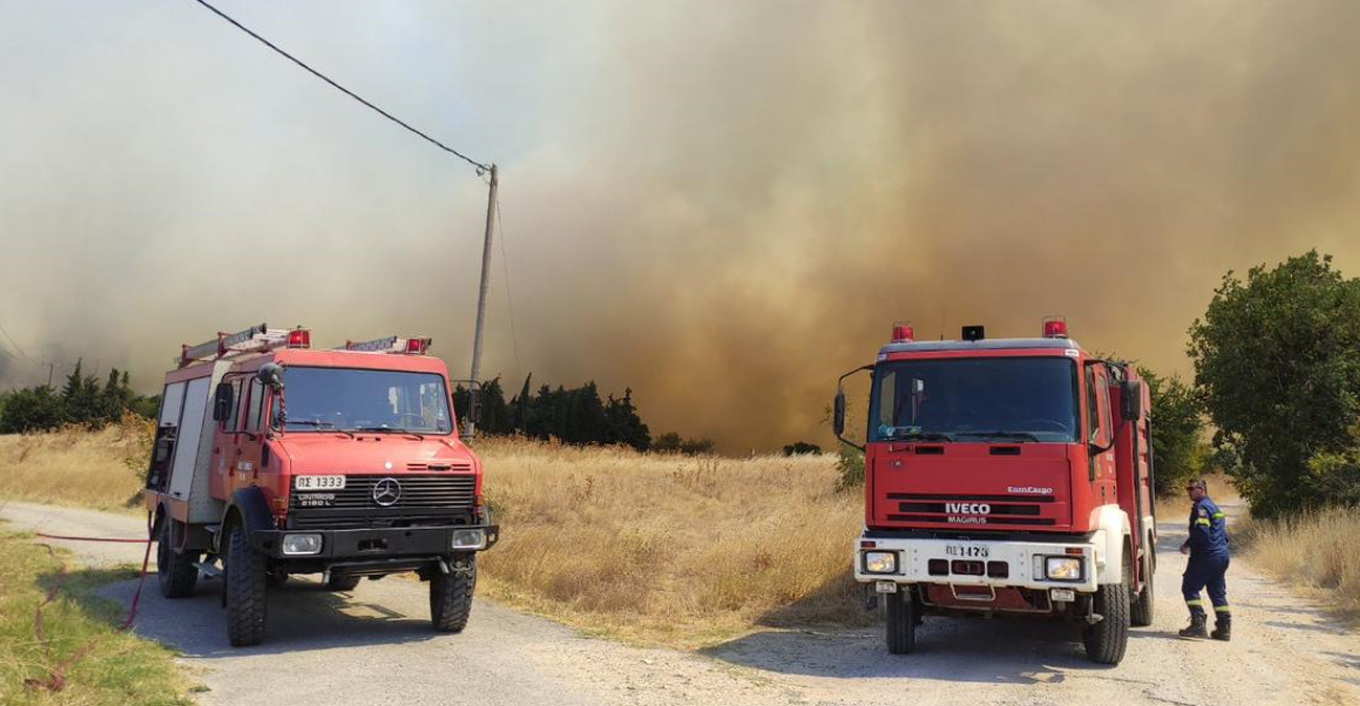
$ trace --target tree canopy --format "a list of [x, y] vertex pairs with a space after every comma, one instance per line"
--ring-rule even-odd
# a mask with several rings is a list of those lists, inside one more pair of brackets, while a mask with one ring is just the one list
[[1229, 471], [1256, 513], [1267, 516], [1353, 499], [1360, 484], [1356, 461], [1357, 435], [1355, 426], [1360, 415], [1360, 279], [1347, 279], [1332, 267], [1331, 258], [1312, 251], [1270, 269], [1260, 266], [1251, 269], [1243, 281], [1230, 271], [1224, 277], [1203, 317], [1191, 325], [1189, 351], [1195, 367], [1195, 383], [1216, 430], [1213, 443], [1231, 463]]

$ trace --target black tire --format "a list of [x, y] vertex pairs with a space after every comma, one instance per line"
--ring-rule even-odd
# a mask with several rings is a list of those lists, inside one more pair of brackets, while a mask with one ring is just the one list
[[1083, 640], [1088, 657], [1097, 664], [1117, 665], [1122, 659], [1127, 647], [1130, 622], [1130, 593], [1128, 587], [1132, 580], [1130, 565], [1126, 558], [1121, 583], [1099, 585], [1094, 598], [1094, 611], [1104, 617], [1101, 621], [1084, 629]]
[[200, 560], [200, 553], [194, 551], [176, 552], [175, 548], [179, 543], [184, 530], [177, 520], [165, 517], [157, 541], [157, 573], [160, 592], [165, 598], [174, 599], [190, 596], [193, 592], [199, 576], [199, 570], [194, 564]]
[[244, 528], [237, 526], [231, 529], [225, 565], [225, 600], [230, 644], [235, 647], [258, 645], [263, 641], [266, 623], [268, 582], [268, 570], [266, 557], [252, 550], [249, 544], [247, 533]]
[[1130, 624], [1135, 627], [1147, 627], [1152, 625], [1155, 615], [1154, 575], [1152, 569], [1152, 562], [1149, 551], [1145, 556], [1143, 577], [1144, 583], [1143, 589], [1132, 602], [1130, 609]]
[[325, 585], [327, 590], [334, 591], [351, 591], [355, 589], [361, 580], [361, 576], [331, 575]]
[[887, 609], [886, 630], [886, 643], [890, 654], [910, 654], [915, 648], [916, 627], [920, 622], [916, 603], [911, 588], [900, 585], [898, 594], [886, 594]]
[[430, 581], [430, 604], [432, 625], [437, 632], [459, 633], [466, 627], [471, 609], [476, 580], [476, 555], [470, 555], [463, 559], [451, 562], [451, 572], [447, 574], [437, 570]]

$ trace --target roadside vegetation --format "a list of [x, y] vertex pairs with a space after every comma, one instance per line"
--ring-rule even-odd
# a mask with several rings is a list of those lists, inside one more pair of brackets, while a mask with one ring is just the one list
[[[134, 569], [69, 573], [52, 602], [43, 607], [42, 640], [35, 633], [35, 612], [56, 580], [61, 562], [43, 547], [29, 541], [30, 535], [0, 530], [0, 622], [0, 703], [12, 706], [71, 704], [99, 706], [192, 704], [189, 682], [182, 676], [168, 649], [130, 634], [117, 633], [115, 627], [124, 619], [122, 606], [93, 596], [101, 584], [136, 577]], [[65, 676], [64, 688], [57, 690], [25, 685], [25, 681], [50, 682], [55, 671]], [[89, 647], [88, 655], [63, 668], [72, 655]]]
[[1334, 507], [1301, 515], [1295, 518], [1250, 522], [1232, 535], [1235, 542], [1240, 538], [1250, 562], [1304, 591], [1309, 595], [1336, 608], [1341, 615], [1352, 620], [1360, 620], [1360, 546], [1353, 539], [1360, 535], [1360, 512], [1353, 508]]
[[140, 494], [152, 436], [151, 422], [135, 415], [127, 415], [121, 422], [93, 431], [78, 427], [68, 427], [61, 431], [15, 435], [0, 435], [0, 501], [11, 500], [80, 506], [106, 510], [123, 511], [140, 509]]
[[835, 457], [819, 455], [770, 456], [742, 459], [643, 454], [620, 448], [586, 448], [489, 438], [477, 445], [489, 468], [488, 492], [496, 520], [508, 528], [497, 547], [481, 557], [483, 587], [491, 597], [593, 631], [640, 642], [700, 648], [764, 626], [868, 623], [874, 616], [862, 610], [859, 589], [850, 576], [851, 548], [862, 524], [862, 493], [839, 491]]
[[1281, 578], [1319, 590], [1328, 602], [1354, 614], [1360, 605], [1360, 549], [1352, 540], [1360, 529], [1360, 279], [1345, 277], [1333, 267], [1331, 258], [1313, 251], [1271, 267], [1255, 266], [1242, 278], [1227, 272], [1202, 318], [1191, 326], [1189, 352], [1195, 368], [1195, 391], [1214, 427], [1214, 462], [1232, 476], [1234, 486], [1249, 502], [1254, 520], [1243, 535], [1249, 559]]

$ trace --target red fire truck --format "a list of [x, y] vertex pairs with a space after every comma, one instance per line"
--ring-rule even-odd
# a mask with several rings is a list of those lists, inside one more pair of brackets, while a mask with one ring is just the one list
[[415, 572], [429, 584], [432, 624], [437, 631], [460, 632], [467, 623], [476, 579], [476, 553], [494, 545], [498, 534], [482, 497], [482, 463], [459, 439], [445, 364], [426, 354], [430, 339], [392, 337], [331, 350], [311, 350], [308, 329], [272, 330], [262, 325], [183, 349], [167, 374], [144, 497], [154, 519], [160, 591], [169, 599], [191, 595], [200, 575], [223, 578], [228, 639], [233, 646], [256, 645], [265, 637], [267, 593], [293, 574], [321, 574], [327, 589], [351, 591], [362, 578], [378, 579], [397, 572]]
[[880, 350], [876, 363], [845, 374], [872, 372], [865, 446], [844, 439], [846, 397], [839, 385], [833, 415], [835, 432], [842, 441], [865, 450], [866, 492], [865, 528], [855, 550], [855, 577], [887, 601], [887, 646], [892, 654], [912, 652], [918, 627], [926, 615], [1034, 615], [1068, 619], [1080, 625], [1086, 653], [1096, 663], [1117, 664], [1124, 655], [1130, 626], [1148, 626], [1153, 619], [1156, 530], [1151, 461], [1148, 388], [1129, 365], [1097, 358], [1068, 338], [1064, 319], [1045, 319], [1042, 337], [988, 340], [982, 326], [966, 326], [959, 341], [915, 341], [910, 326], [895, 325], [892, 341]]

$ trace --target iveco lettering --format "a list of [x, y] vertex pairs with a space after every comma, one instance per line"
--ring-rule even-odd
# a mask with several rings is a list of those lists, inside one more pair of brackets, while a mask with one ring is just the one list
[[459, 440], [447, 372], [443, 361], [426, 355], [430, 339], [393, 337], [314, 351], [308, 329], [280, 330], [259, 326], [182, 349], [173, 371], [167, 372], [144, 498], [154, 517], [160, 590], [168, 599], [189, 596], [202, 575], [224, 580], [227, 635], [232, 646], [258, 645], [265, 638], [268, 592], [295, 574], [320, 574], [326, 589], [349, 592], [364, 578], [376, 580], [395, 573], [413, 572], [429, 584], [432, 625], [441, 632], [461, 632], [468, 621], [476, 578], [476, 553], [492, 547], [498, 535], [482, 496], [482, 462]]
[[895, 654], [914, 650], [917, 626], [928, 616], [962, 615], [1055, 617], [1072, 622], [1081, 632], [1086, 652], [1096, 663], [1117, 664], [1125, 653], [1130, 627], [1152, 624], [1156, 531], [1151, 461], [1148, 389], [1130, 365], [1093, 356], [1069, 338], [1065, 319], [1051, 318], [1043, 321], [1042, 337], [989, 340], [982, 326], [964, 327], [960, 341], [915, 341], [911, 326], [898, 324], [873, 364], [850, 372], [872, 375], [865, 445], [845, 438], [846, 397], [838, 388], [833, 409], [834, 429], [842, 441], [866, 450], [866, 527], [855, 548], [855, 576], [875, 598], [887, 601], [887, 647]]

